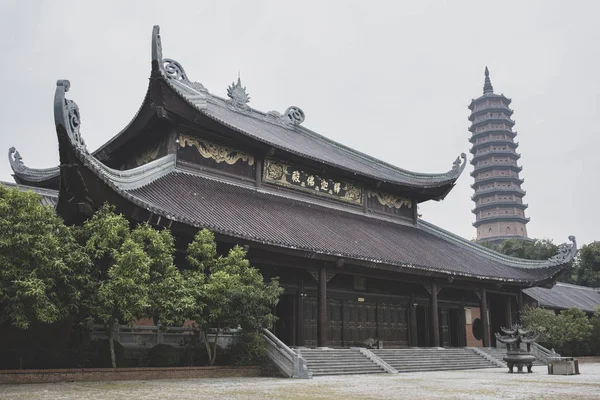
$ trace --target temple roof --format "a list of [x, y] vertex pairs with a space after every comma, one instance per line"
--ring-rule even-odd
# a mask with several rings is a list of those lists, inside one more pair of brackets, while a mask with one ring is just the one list
[[[158, 25], [153, 28], [152, 47], [152, 81], [157, 77], [172, 89], [180, 99], [194, 108], [198, 113], [232, 130], [264, 145], [361, 176], [373, 179], [379, 182], [400, 185], [411, 188], [422, 189], [438, 189], [430, 198], [443, 198], [451, 189], [466, 165], [466, 157], [464, 153], [454, 161], [448, 171], [441, 173], [418, 173], [399, 168], [333, 141], [308, 129], [302, 125], [305, 118], [304, 112], [297, 106], [288, 107], [283, 114], [275, 111], [264, 112], [251, 108], [248, 104], [250, 97], [240, 79], [229, 86], [226, 99], [210, 93], [201, 83], [191, 81], [182, 66], [174, 60], [162, 57], [162, 49]], [[25, 167], [20, 159], [18, 165], [11, 157], [11, 164], [16, 178], [32, 177], [27, 182], [43, 181], [49, 177], [58, 175], [58, 167], [46, 169], [35, 169]], [[111, 151], [109, 144], [131, 140], [132, 131], [126, 128], [93, 153], [101, 159], [106, 159], [106, 151]], [[152, 103], [151, 89], [149, 89], [144, 103], [138, 113], [148, 104]], [[167, 100], [163, 105], [166, 110], [170, 107]], [[129, 126], [135, 125], [136, 116]]]
[[177, 164], [174, 155], [169, 155], [139, 167], [125, 171], [114, 170], [105, 165], [87, 151], [80, 132], [80, 117], [77, 105], [64, 97], [70, 86], [69, 81], [58, 81], [55, 99], [55, 115], [61, 160], [67, 175], [77, 161], [124, 199], [163, 218], [197, 228], [207, 228], [218, 234], [269, 247], [302, 251], [318, 256], [329, 256], [346, 259], [351, 263], [428, 276], [444, 275], [525, 284], [532, 284], [550, 280], [572, 260], [576, 251], [575, 237], [570, 237], [572, 244], [561, 246], [558, 255], [547, 261], [522, 260], [497, 253], [422, 221], [415, 225], [393, 219], [323, 204], [316, 204], [264, 187], [259, 188], [236, 181], [229, 182], [192, 172]]
[[578, 308], [587, 312], [594, 312], [600, 305], [600, 288], [594, 288], [562, 283], [557, 283], [554, 287], [550, 288], [535, 287], [525, 289], [523, 292], [537, 302], [540, 307], [555, 309], [559, 309]]

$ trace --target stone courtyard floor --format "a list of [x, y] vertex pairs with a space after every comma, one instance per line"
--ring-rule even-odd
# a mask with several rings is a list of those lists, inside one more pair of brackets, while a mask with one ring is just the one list
[[545, 367], [534, 367], [532, 374], [508, 374], [505, 368], [444, 372], [428, 372], [416, 373], [318, 377], [311, 380], [296, 380], [272, 378], [239, 378], [172, 380], [68, 383], [13, 385], [0, 385], [0, 399], [47, 400], [78, 399], [93, 400], [118, 399], [122, 400], [155, 399], [332, 399], [344, 400], [365, 399], [459, 399], [463, 400], [514, 399], [600, 399], [600, 364], [581, 364], [581, 376], [548, 376]]

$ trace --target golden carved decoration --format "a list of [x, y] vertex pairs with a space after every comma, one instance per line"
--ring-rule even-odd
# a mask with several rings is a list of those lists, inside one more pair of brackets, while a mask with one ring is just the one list
[[266, 159], [263, 175], [263, 179], [267, 182], [308, 192], [330, 197], [347, 202], [357, 204], [362, 204], [362, 187], [346, 182], [339, 182], [297, 169], [288, 164], [270, 159]]
[[150, 148], [141, 154], [137, 157], [135, 159], [136, 166], [140, 166], [148, 163], [156, 159], [163, 143], [159, 143], [156, 147]]
[[380, 204], [391, 208], [395, 208], [399, 209], [403, 206], [407, 206], [410, 210], [412, 207], [412, 201], [409, 199], [397, 196], [384, 192], [376, 191], [378, 192], [369, 191], [368, 197], [376, 197]]
[[231, 166], [241, 160], [248, 163], [251, 167], [254, 163], [254, 157], [246, 153], [228, 147], [203, 140], [186, 135], [180, 134], [179, 137], [179, 143], [180, 147], [193, 146], [202, 157], [213, 160], [217, 163], [225, 162]]

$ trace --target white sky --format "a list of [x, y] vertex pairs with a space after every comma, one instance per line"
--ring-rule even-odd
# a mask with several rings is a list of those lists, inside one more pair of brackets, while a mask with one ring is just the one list
[[[574, 233], [581, 244], [600, 238], [597, 205], [600, 161], [596, 154], [600, 141], [599, 113], [600, 99], [600, 25], [598, 21], [600, 3], [591, 1], [296, 1], [41, 1], [1, 0], [0, 5], [0, 44], [4, 54], [0, 69], [3, 94], [0, 106], [0, 150], [16, 146], [28, 167], [50, 167], [59, 163], [52, 107], [56, 79], [71, 80], [70, 98], [78, 102], [82, 117], [82, 133], [90, 150], [98, 147], [124, 127], [135, 114], [144, 97], [150, 72], [150, 49], [152, 25], [160, 24], [164, 56], [180, 61], [191, 79], [203, 83], [211, 92], [222, 96], [239, 71], [252, 99], [250, 105], [258, 109], [283, 111], [291, 104], [301, 107], [307, 115], [304, 125], [332, 139], [406, 169], [423, 172], [446, 172], [461, 152], [469, 154], [468, 103], [482, 93], [484, 66], [489, 65], [494, 91], [512, 98], [525, 189], [530, 237], [549, 237], [559, 244]], [[428, 202], [419, 208], [425, 219], [469, 239], [475, 237], [470, 165], [444, 202]], [[12, 181], [8, 159], [0, 163], [0, 180]]]

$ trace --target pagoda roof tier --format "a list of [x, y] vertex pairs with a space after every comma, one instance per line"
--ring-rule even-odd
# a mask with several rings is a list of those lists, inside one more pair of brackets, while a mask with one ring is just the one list
[[470, 163], [475, 166], [475, 162], [492, 156], [510, 156], [512, 159], [517, 160], [521, 158], [521, 154], [516, 152], [512, 150], [490, 150], [490, 151], [479, 153], [474, 155]]
[[58, 81], [54, 108], [61, 166], [61, 181], [58, 208], [60, 214], [90, 212], [108, 199], [119, 204], [132, 215], [175, 230], [187, 228], [192, 231], [203, 228], [211, 229], [217, 236], [271, 251], [331, 261], [342, 259], [348, 264], [415, 275], [501, 282], [522, 286], [551, 282], [575, 256], [577, 247], [574, 236], [569, 237], [572, 243], [562, 245], [557, 255], [545, 261], [533, 261], [506, 256], [466, 240], [423, 221], [414, 225], [391, 218], [364, 213], [358, 210], [311, 203], [268, 188], [258, 187], [238, 181], [225, 181], [182, 169], [171, 154], [139, 167], [125, 171], [112, 170], [87, 151], [80, 132], [81, 119], [77, 105], [64, 97], [70, 86], [69, 81]]
[[519, 145], [519, 142], [515, 142], [509, 139], [494, 139], [492, 140], [478, 143], [473, 145], [470, 151], [472, 154], [476, 154], [477, 150], [490, 146], [503, 146], [505, 145], [510, 147], [513, 149], [517, 149]]
[[470, 136], [469, 140], [471, 143], [475, 143], [475, 140], [480, 137], [484, 136], [488, 136], [490, 134], [494, 134], [496, 133], [501, 134], [505, 134], [510, 135], [514, 140], [514, 136], [515, 138], [517, 134], [516, 130], [514, 133], [511, 129], [506, 128], [502, 129], [494, 128], [492, 129], [486, 130], [478, 132], [473, 132], [471, 138]]
[[473, 223], [473, 227], [478, 227], [485, 224], [496, 222], [504, 222], [515, 221], [520, 222], [525, 224], [529, 222], [530, 218], [518, 215], [498, 215], [494, 216], [484, 217], [477, 220]]
[[506, 106], [500, 105], [486, 105], [474, 111], [469, 115], [468, 120], [473, 122], [476, 117], [489, 112], [501, 112], [505, 115], [510, 117], [515, 111]]
[[475, 128], [485, 125], [491, 122], [506, 123], [510, 127], [512, 128], [516, 123], [515, 121], [509, 118], [490, 117], [490, 118], [485, 119], [475, 122], [474, 121], [468, 129], [470, 132], [474, 132]]
[[476, 189], [483, 184], [488, 184], [491, 182], [514, 182], [522, 185], [525, 181], [524, 179], [517, 176], [504, 176], [491, 176], [479, 178], [475, 180], [475, 181], [471, 186], [472, 189]]
[[489, 164], [485, 164], [481, 166], [475, 166], [474, 170], [470, 174], [473, 178], [479, 173], [491, 170], [508, 171], [508, 170], [517, 172], [517, 173], [522, 171], [522, 167], [515, 164], [499, 163], [493, 163]]
[[469, 103], [468, 108], [472, 111], [477, 104], [489, 99], [501, 99], [506, 103], [504, 104], [509, 105], [512, 101], [512, 99], [508, 98], [502, 94], [489, 93], [481, 96], [475, 99], [472, 99], [470, 105]]
[[518, 188], [503, 188], [495, 187], [497, 188], [483, 189], [478, 190], [472, 197], [472, 201], [476, 201], [482, 196], [493, 194], [497, 194], [501, 195], [512, 194], [518, 197], [522, 197], [526, 195], [526, 191], [522, 189]]
[[499, 209], [503, 209], [507, 208], [512, 209], [516, 208], [519, 209], [524, 210], [528, 208], [528, 204], [515, 201], [505, 200], [500, 200], [496, 201], [478, 205], [472, 209], [472, 213], [476, 213], [481, 211], [498, 208]]

